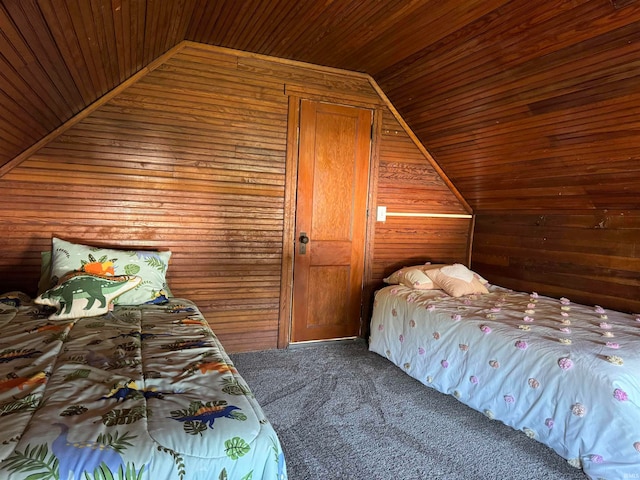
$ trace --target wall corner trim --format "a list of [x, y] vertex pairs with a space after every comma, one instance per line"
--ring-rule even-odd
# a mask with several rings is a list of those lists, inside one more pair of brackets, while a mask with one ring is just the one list
[[415, 134], [404, 120], [400, 114], [374, 79], [369, 74], [368, 78], [371, 85], [376, 91], [380, 97], [420, 151], [442, 179], [447, 186], [460, 202], [469, 214], [473, 214], [473, 210], [442, 169]]
[[34, 144], [0, 167], [0, 179], [8, 172], [65, 132], [70, 128], [82, 120], [130, 86], [138, 81], [161, 65], [184, 48], [188, 42], [182, 41], [176, 45], [141, 69], [130, 77], [108, 92], [96, 100], [63, 124], [46, 135]]

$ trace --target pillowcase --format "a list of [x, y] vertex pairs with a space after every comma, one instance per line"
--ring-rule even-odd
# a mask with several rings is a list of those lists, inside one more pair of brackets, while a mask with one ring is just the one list
[[430, 278], [420, 269], [408, 269], [404, 274], [400, 280], [401, 284], [411, 288], [423, 290], [428, 290], [436, 288]]
[[456, 278], [471, 282], [473, 277], [474, 277], [486, 286], [489, 282], [477, 273], [469, 269], [465, 266], [461, 264], [455, 264], [444, 266], [442, 268], [442, 272], [447, 275]]
[[52, 256], [51, 251], [41, 251], [41, 265], [40, 278], [38, 284], [38, 295], [51, 288], [57, 283], [51, 279], [51, 258]]
[[84, 273], [72, 273], [63, 278], [59, 284], [38, 296], [33, 302], [54, 307], [58, 310], [47, 318], [51, 320], [74, 319], [101, 315], [108, 312], [114, 299], [128, 291], [132, 290], [143, 280], [136, 276], [112, 276]]
[[138, 305], [148, 303], [166, 303], [170, 294], [166, 282], [166, 274], [172, 251], [131, 251], [105, 248], [73, 243], [54, 237], [52, 243], [52, 253], [50, 278], [55, 281], [72, 271], [114, 276], [131, 275], [139, 276], [141, 280], [136, 288], [125, 292], [114, 300], [114, 304], [129, 305]]
[[442, 273], [450, 277], [462, 280], [466, 282], [471, 282], [474, 277], [474, 273], [465, 266], [457, 263], [455, 264], [445, 266], [440, 269]]
[[388, 284], [400, 284], [411, 288], [425, 290], [434, 289], [438, 289], [438, 287], [434, 285], [432, 281], [425, 273], [426, 270], [443, 266], [444, 265], [437, 265], [427, 264], [425, 265], [420, 265], [404, 267], [394, 272], [388, 277], [383, 279], [384, 282]]
[[[429, 270], [425, 274], [440, 288], [453, 297], [458, 297], [470, 294], [478, 294], [490, 293], [485, 285], [476, 277], [475, 273], [468, 269], [464, 266], [459, 264], [453, 264], [452, 268], [446, 267]], [[470, 277], [470, 281], [466, 280]]]

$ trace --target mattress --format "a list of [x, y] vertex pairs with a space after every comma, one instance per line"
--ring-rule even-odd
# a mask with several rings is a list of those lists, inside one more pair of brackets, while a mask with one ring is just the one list
[[453, 397], [493, 419], [498, 420], [545, 444], [594, 479], [623, 479], [640, 478], [640, 316], [572, 303], [568, 298], [555, 299], [531, 293], [517, 292], [495, 286], [489, 287], [489, 293], [451, 297], [439, 290], [418, 290], [393, 284], [377, 291], [371, 323], [370, 350], [384, 356], [408, 374], [428, 386]]
[[235, 368], [207, 322], [193, 301], [174, 298], [162, 305], [120, 306], [101, 316], [71, 320], [48, 321], [49, 310], [15, 294], [13, 304], [0, 303], [0, 413], [2, 429], [0, 433], [0, 478], [5, 479], [163, 479], [286, 479], [286, 467], [279, 439], [247, 385]]

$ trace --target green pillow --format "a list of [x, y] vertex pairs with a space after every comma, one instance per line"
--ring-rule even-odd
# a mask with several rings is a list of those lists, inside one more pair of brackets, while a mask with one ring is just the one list
[[61, 283], [41, 294], [35, 299], [35, 303], [55, 307], [57, 312], [49, 316], [50, 320], [72, 319], [102, 315], [108, 312], [114, 299], [128, 291], [132, 290], [141, 282], [141, 278], [136, 276], [110, 276], [82, 273], [73, 273], [62, 279]]
[[166, 284], [166, 277], [171, 251], [132, 251], [103, 248], [69, 242], [54, 237], [52, 242], [51, 279], [56, 281], [70, 272], [81, 272], [112, 276], [133, 275], [140, 277], [141, 281], [135, 289], [126, 292], [114, 300], [114, 304], [129, 305], [138, 305], [148, 303], [163, 303], [168, 301], [168, 288]]
[[56, 281], [52, 281], [51, 276], [51, 261], [52, 255], [50, 250], [48, 251], [41, 251], [41, 267], [40, 276], [38, 284], [38, 295], [51, 288], [56, 285]]

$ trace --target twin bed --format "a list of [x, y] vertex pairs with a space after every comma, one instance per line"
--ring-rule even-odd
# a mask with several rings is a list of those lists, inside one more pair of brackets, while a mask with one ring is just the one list
[[[288, 477], [279, 438], [195, 303], [172, 297], [165, 280], [170, 252], [119, 251], [77, 244], [54, 238], [51, 252], [44, 252], [39, 296], [34, 299], [15, 291], [0, 296], [0, 479], [181, 479], [284, 479]], [[402, 269], [386, 279], [391, 285], [377, 291], [371, 323], [370, 350], [384, 356], [414, 378], [547, 445], [593, 479], [640, 479], [640, 315], [633, 315], [493, 286], [461, 265], [425, 265]]]
[[572, 465], [582, 469], [592, 479], [640, 479], [640, 316], [576, 304], [566, 298], [554, 299], [531, 293], [517, 292], [489, 284], [478, 276], [463, 285], [464, 266], [427, 266], [405, 268], [387, 279], [391, 284], [377, 291], [371, 323], [370, 350], [385, 357], [420, 382], [445, 394], [449, 394], [492, 419], [498, 420], [549, 446]]
[[[285, 479], [287, 475], [283, 453], [277, 435], [198, 308], [191, 301], [170, 297], [164, 278], [170, 252], [128, 252], [84, 246], [55, 239], [52, 252], [43, 252], [43, 280], [45, 290], [34, 300], [17, 291], [0, 295], [0, 415], [2, 426], [0, 449], [0, 479], [181, 479]], [[117, 304], [126, 292], [130, 294], [125, 303]], [[69, 275], [59, 275], [68, 268], [74, 271]]]

